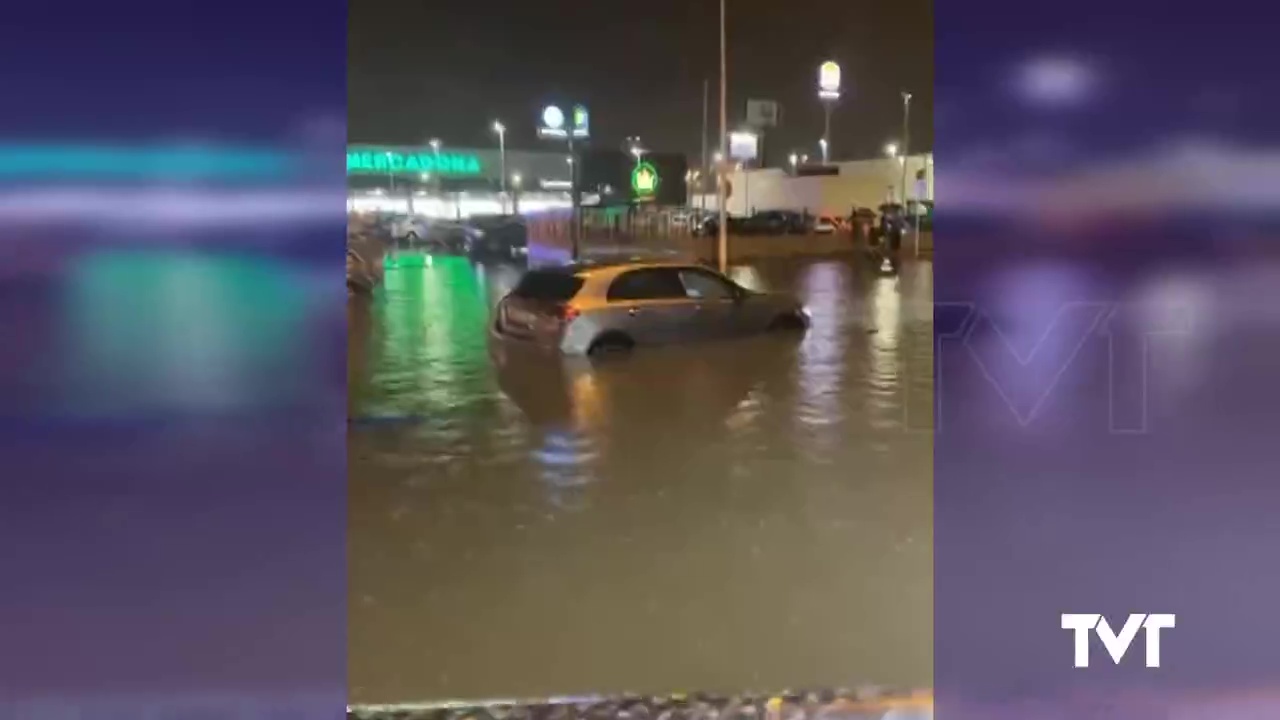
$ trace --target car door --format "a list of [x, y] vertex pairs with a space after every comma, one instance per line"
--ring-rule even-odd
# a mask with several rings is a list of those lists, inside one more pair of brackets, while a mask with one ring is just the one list
[[607, 292], [609, 328], [620, 330], [630, 336], [635, 343], [643, 345], [665, 344], [695, 338], [698, 333], [695, 323], [695, 304], [688, 296], [676, 268], [659, 267], [629, 270], [618, 275], [611, 283]]
[[739, 335], [748, 331], [740, 289], [726, 278], [705, 268], [691, 266], [679, 269], [679, 275], [687, 296], [692, 300], [694, 307], [694, 323], [700, 337], [724, 338]]

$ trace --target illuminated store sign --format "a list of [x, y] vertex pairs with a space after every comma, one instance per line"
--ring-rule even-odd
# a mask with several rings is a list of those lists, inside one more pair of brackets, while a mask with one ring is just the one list
[[564, 113], [559, 106], [551, 105], [544, 107], [541, 113], [537, 130], [539, 138], [566, 139], [572, 138], [583, 139], [590, 137], [589, 122], [589, 114], [586, 107], [579, 104], [572, 107], [572, 125], [568, 124]]
[[659, 176], [654, 167], [649, 162], [640, 162], [633, 170], [631, 176], [631, 186], [636, 196], [640, 198], [649, 198], [655, 195], [659, 182]]
[[481, 164], [478, 157], [472, 154], [443, 151], [437, 153], [432, 151], [417, 153], [406, 153], [390, 151], [348, 151], [347, 156], [347, 171], [349, 175], [366, 174], [420, 174], [427, 173], [445, 176], [475, 176], [481, 174]]
[[841, 68], [835, 61], [826, 61], [819, 66], [819, 98], [833, 100], [839, 98], [841, 89]]

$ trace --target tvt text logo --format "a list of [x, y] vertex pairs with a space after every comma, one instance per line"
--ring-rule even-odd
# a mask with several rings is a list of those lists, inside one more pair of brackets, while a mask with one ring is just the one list
[[1146, 668], [1160, 668], [1160, 630], [1175, 628], [1176, 618], [1175, 614], [1130, 614], [1118, 636], [1112, 629], [1106, 618], [1099, 614], [1064, 614], [1060, 617], [1062, 629], [1074, 630], [1074, 667], [1079, 668], [1089, 668], [1089, 635], [1091, 631], [1096, 632], [1115, 664], [1119, 664], [1140, 630], [1145, 630], [1146, 650]]

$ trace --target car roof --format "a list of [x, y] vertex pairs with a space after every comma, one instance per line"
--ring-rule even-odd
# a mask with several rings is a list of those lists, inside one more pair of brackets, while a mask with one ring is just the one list
[[632, 270], [656, 268], [679, 268], [704, 267], [695, 262], [685, 262], [662, 260], [637, 259], [581, 262], [557, 266], [540, 267], [529, 271], [560, 274], [576, 276], [594, 276], [615, 275]]

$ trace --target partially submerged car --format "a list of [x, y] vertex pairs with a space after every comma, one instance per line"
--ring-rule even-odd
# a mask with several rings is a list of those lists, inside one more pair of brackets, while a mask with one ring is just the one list
[[805, 330], [809, 324], [809, 314], [793, 295], [750, 291], [717, 272], [699, 265], [663, 262], [630, 262], [610, 264], [568, 266], [531, 270], [496, 307], [490, 331], [493, 341], [530, 344], [572, 355], [597, 355], [645, 346], [749, 335], [774, 330]]

